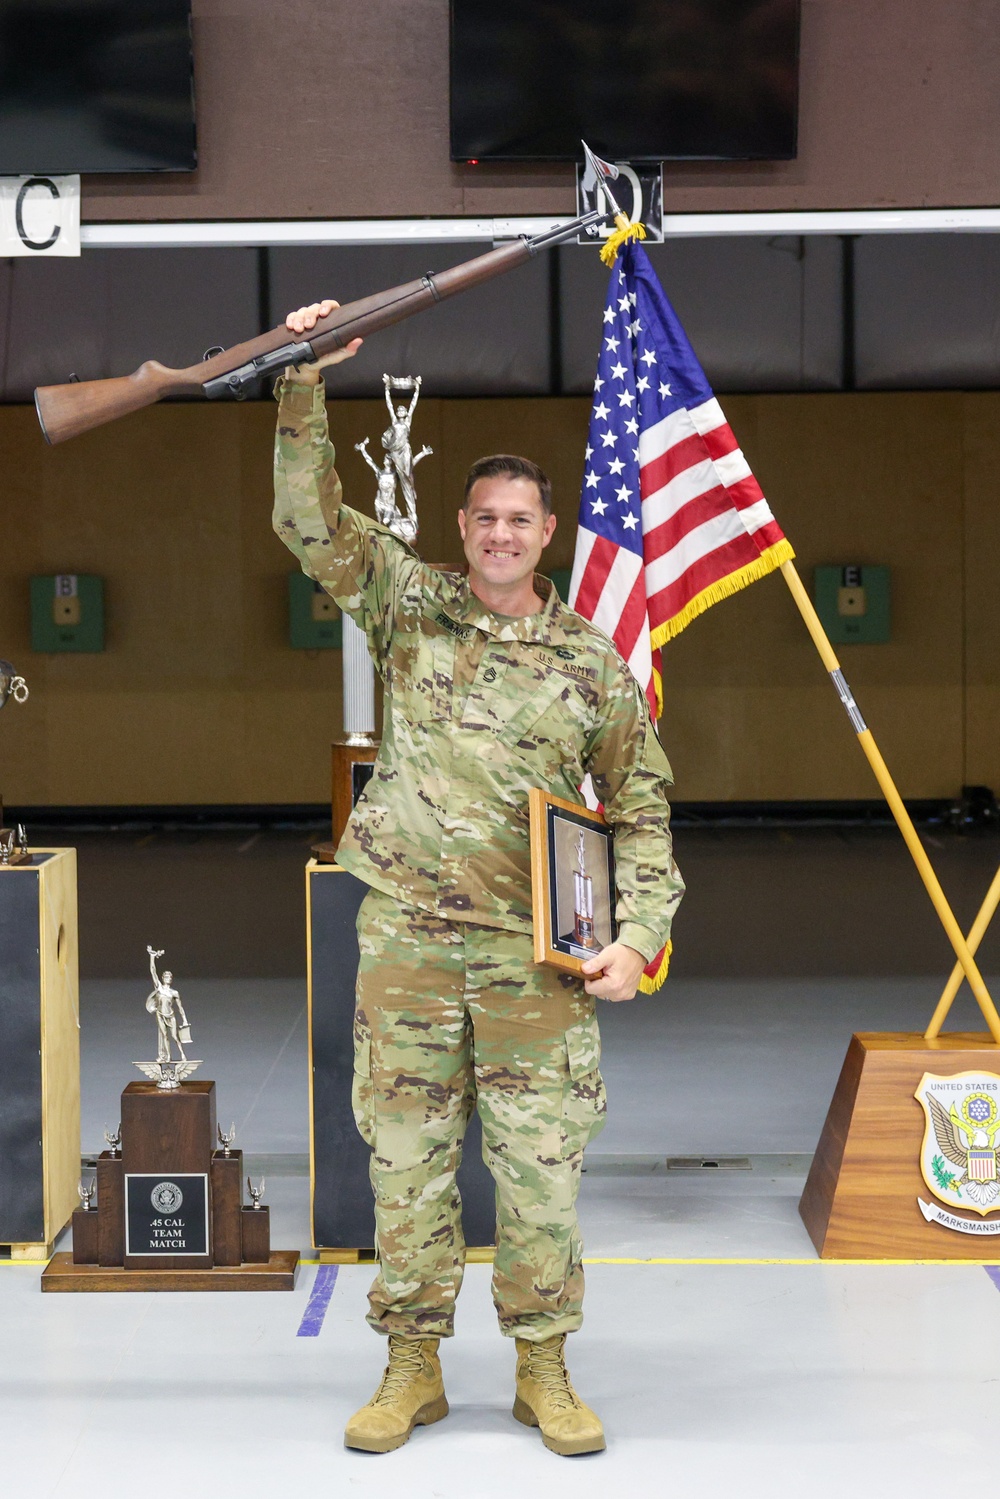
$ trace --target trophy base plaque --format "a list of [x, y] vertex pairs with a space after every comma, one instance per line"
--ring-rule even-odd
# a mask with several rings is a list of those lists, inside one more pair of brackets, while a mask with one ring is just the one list
[[74, 1251], [55, 1255], [42, 1275], [42, 1291], [209, 1290], [292, 1290], [299, 1260], [298, 1251], [271, 1251], [269, 1211], [258, 1204], [264, 1186], [252, 1190], [256, 1206], [244, 1209], [242, 1197], [243, 1157], [240, 1151], [215, 1146], [217, 1132], [214, 1081], [129, 1083], [121, 1097], [121, 1148], [102, 1152], [97, 1164], [97, 1209], [79, 1208], [74, 1215]]

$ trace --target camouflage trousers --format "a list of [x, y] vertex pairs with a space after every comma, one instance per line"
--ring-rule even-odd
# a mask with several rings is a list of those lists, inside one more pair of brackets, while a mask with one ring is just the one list
[[492, 1293], [504, 1334], [539, 1341], [578, 1328], [582, 1320], [582, 1247], [575, 1210], [584, 1148], [605, 1122], [605, 1092], [599, 1069], [600, 1043], [593, 1001], [576, 977], [534, 962], [530, 935], [443, 919], [400, 906], [394, 899], [372, 889], [358, 915], [360, 957], [355, 1033], [354, 1110], [360, 1133], [371, 1147], [379, 1272], [369, 1294], [369, 1322], [377, 1331], [411, 1337], [450, 1336], [466, 1258], [456, 1177], [467, 1121], [477, 1107], [483, 1131], [483, 1154], [496, 1186], [497, 1234]]

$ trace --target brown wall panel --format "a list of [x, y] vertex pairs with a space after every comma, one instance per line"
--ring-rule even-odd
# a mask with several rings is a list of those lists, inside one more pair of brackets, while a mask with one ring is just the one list
[[[0, 788], [11, 804], [319, 802], [328, 796], [328, 744], [340, 725], [340, 653], [292, 651], [286, 644], [286, 576], [294, 564], [269, 529], [272, 402], [235, 406], [163, 405], [54, 450], [44, 447], [30, 407], [0, 407], [0, 442], [5, 544], [0, 551], [0, 645], [30, 680], [32, 697], [0, 717]], [[1000, 633], [996, 605], [1000, 394], [941, 393], [732, 397], [725, 408], [809, 580], [816, 563], [885, 563], [892, 568], [893, 638], [889, 645], [842, 647], [844, 671], [906, 796], [950, 796], [968, 780], [1000, 786]], [[780, 577], [771, 577], [711, 610], [664, 650], [665, 739], [684, 800], [871, 797], [876, 787]], [[487, 451], [520, 451], [538, 459], [552, 474], [559, 525], [546, 560], [554, 567], [571, 564], [588, 408], [586, 399], [424, 400], [414, 434], [436, 451], [419, 469], [422, 555], [444, 563], [461, 559], [454, 518], [468, 462]], [[102, 655], [35, 656], [29, 648], [28, 577], [56, 571], [97, 572], [106, 580], [107, 648]], [[347, 495], [371, 509], [373, 480], [352, 445], [385, 425], [380, 400], [331, 402]]]
[[[285, 0], [278, 6], [256, 0], [193, 0], [200, 169], [195, 174], [85, 178], [84, 219], [115, 220], [490, 215], [569, 212], [573, 201], [572, 172], [564, 165], [469, 167], [448, 161], [448, 0]], [[799, 159], [782, 163], [674, 164], [667, 168], [667, 203], [674, 212], [993, 204], [1000, 175], [1000, 135], [995, 128], [995, 81], [1000, 69], [1000, 7], [995, 0], [802, 0]], [[628, 108], [628, 101], [609, 98], [608, 108]]]

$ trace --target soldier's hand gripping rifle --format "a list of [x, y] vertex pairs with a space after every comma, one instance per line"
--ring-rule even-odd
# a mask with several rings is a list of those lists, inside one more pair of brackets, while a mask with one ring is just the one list
[[621, 228], [628, 223], [606, 184], [618, 175], [618, 168], [594, 156], [585, 145], [589, 180], [599, 183], [609, 204], [605, 210], [597, 208], [556, 229], [529, 238], [525, 236], [440, 273], [433, 274], [342, 306], [317, 321], [307, 340], [290, 341], [286, 325], [226, 350], [211, 350], [202, 362], [185, 369], [171, 369], [151, 359], [128, 376], [36, 388], [35, 407], [46, 439], [53, 445], [171, 396], [204, 394], [208, 399], [230, 396], [243, 399], [261, 378], [291, 365], [310, 363], [358, 338], [367, 336], [526, 262], [541, 250], [557, 245], [598, 222], [612, 220]]

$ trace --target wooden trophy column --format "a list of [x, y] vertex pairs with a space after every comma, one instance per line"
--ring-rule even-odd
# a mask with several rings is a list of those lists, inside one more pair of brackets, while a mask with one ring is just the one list
[[121, 1153], [104, 1151], [97, 1165], [97, 1210], [84, 1206], [73, 1214], [74, 1251], [55, 1255], [42, 1276], [43, 1291], [138, 1290], [292, 1290], [299, 1258], [298, 1251], [271, 1251], [268, 1209], [257, 1205], [245, 1210], [242, 1201], [242, 1152], [216, 1149], [216, 1083], [190, 1080], [163, 1089], [152, 1082], [129, 1083], [121, 1097]]

